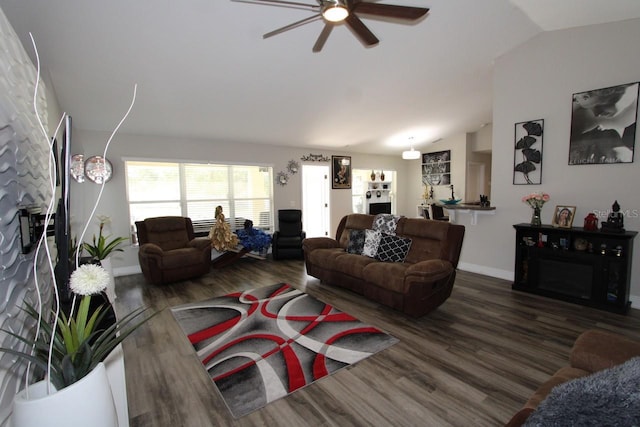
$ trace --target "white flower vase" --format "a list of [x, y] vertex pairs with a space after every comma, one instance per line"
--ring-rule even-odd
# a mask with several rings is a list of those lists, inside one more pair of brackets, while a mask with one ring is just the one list
[[114, 302], [116, 298], [115, 287], [115, 281], [113, 273], [113, 268], [112, 263], [110, 257], [108, 257], [100, 261], [101, 266], [109, 273], [109, 284], [107, 285], [106, 292], [110, 302]]
[[118, 421], [117, 414], [104, 363], [99, 363], [94, 370], [77, 382], [59, 391], [53, 391], [47, 396], [47, 381], [41, 381], [29, 386], [27, 395], [27, 390], [20, 391], [15, 397], [11, 425], [15, 427], [77, 427], [118, 427]]

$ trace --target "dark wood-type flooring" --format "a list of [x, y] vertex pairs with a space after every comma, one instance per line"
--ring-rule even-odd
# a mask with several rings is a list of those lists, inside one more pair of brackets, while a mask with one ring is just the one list
[[[415, 319], [366, 300], [348, 291], [326, 285], [307, 275], [302, 261], [293, 260], [281, 261], [244, 259], [197, 279], [164, 286], [147, 285], [141, 274], [116, 278], [117, 301], [116, 308], [121, 315], [132, 307], [144, 305], [161, 312], [124, 342], [127, 389], [131, 426], [342, 426], [498, 426], [504, 424], [523, 404], [534, 390], [559, 368], [567, 364], [570, 347], [580, 333], [590, 328], [602, 328], [640, 339], [640, 311], [633, 309], [625, 316], [513, 291], [510, 282], [460, 271], [452, 295], [441, 307], [424, 317]], [[375, 355], [239, 419], [234, 420], [167, 307], [224, 295], [231, 292], [275, 284], [286, 282], [397, 337], [401, 342]]]

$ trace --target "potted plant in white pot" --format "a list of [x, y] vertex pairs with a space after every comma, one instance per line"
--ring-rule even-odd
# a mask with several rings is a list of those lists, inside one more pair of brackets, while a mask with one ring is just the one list
[[[31, 352], [27, 353], [7, 348], [0, 348], [4, 352], [15, 355], [29, 362], [37, 369], [35, 375], [45, 379], [28, 387], [16, 396], [12, 421], [14, 426], [46, 425], [77, 425], [108, 426], [117, 425], [117, 417], [103, 361], [123, 340], [157, 313], [146, 316], [147, 308], [138, 308], [109, 326], [100, 326], [107, 310], [103, 304], [91, 313], [90, 306], [92, 296], [100, 294], [107, 286], [109, 275], [101, 265], [85, 264], [76, 269], [71, 275], [70, 286], [75, 295], [69, 316], [62, 312], [50, 311], [54, 322], [50, 324], [50, 317], [39, 313], [43, 312], [26, 303], [25, 311], [36, 323], [36, 338], [24, 337], [7, 330], [2, 330], [27, 345]], [[82, 297], [76, 309], [75, 301], [78, 296]]]

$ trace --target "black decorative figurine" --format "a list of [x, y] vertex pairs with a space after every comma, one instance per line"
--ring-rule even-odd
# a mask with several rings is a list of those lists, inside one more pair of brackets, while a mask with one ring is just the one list
[[612, 212], [608, 216], [607, 221], [602, 223], [601, 228], [603, 231], [612, 232], [618, 232], [620, 233], [625, 232], [624, 225], [624, 220], [623, 215], [620, 211], [620, 206], [616, 200], [612, 206]]

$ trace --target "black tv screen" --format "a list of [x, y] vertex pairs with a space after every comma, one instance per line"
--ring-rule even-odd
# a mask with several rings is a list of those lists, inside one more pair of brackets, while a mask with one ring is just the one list
[[60, 158], [60, 179], [61, 189], [54, 221], [55, 227], [55, 242], [58, 256], [54, 271], [59, 293], [61, 300], [66, 301], [70, 298], [69, 280], [72, 270], [71, 260], [69, 255], [72, 243], [71, 241], [69, 212], [70, 208], [70, 201], [69, 192], [70, 186], [71, 134], [71, 117], [67, 116], [65, 119]]

